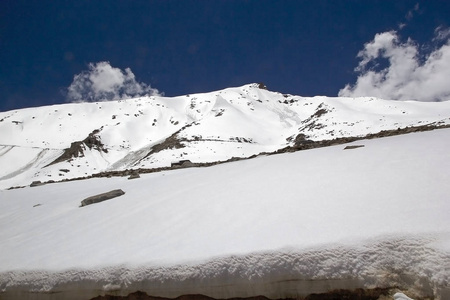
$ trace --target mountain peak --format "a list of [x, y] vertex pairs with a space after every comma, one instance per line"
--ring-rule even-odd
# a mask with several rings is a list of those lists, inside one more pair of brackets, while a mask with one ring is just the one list
[[431, 103], [391, 101], [368, 97], [356, 98], [303, 97], [268, 91], [264, 83], [253, 83], [238, 87], [234, 87], [212, 92], [174, 97], [153, 96], [106, 102], [67, 104], [18, 110], [0, 113], [0, 188], [28, 184], [33, 181], [60, 180], [88, 176], [96, 173], [118, 171], [129, 169], [149, 169], [170, 167], [172, 162], [188, 160], [194, 163], [210, 163], [237, 158], [246, 158], [262, 153], [272, 152], [296, 145], [298, 135], [309, 141], [331, 140], [348, 137], [359, 137], [383, 131], [414, 126], [450, 124], [450, 102]]

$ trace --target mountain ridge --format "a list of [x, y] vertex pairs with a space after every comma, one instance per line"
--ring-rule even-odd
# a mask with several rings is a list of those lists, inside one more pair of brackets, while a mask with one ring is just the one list
[[435, 103], [384, 100], [371, 97], [354, 98], [304, 97], [268, 91], [262, 84], [250, 84], [213, 92], [175, 97], [159, 97], [155, 96], [105, 102], [66, 104], [19, 110], [0, 113], [0, 166], [5, 166], [0, 174], [0, 188], [28, 184], [34, 181], [58, 181], [89, 176], [100, 173], [130, 170], [168, 168], [173, 161], [188, 160], [198, 165], [251, 157], [263, 153], [272, 153], [295, 148], [299, 138], [315, 142], [354, 137], [362, 137], [380, 132], [422, 126], [440, 127], [450, 124], [450, 101]]
[[[341, 289], [345, 290], [387, 288], [391, 299], [393, 293], [403, 292], [413, 299], [447, 299], [449, 294], [449, 201], [449, 129], [436, 130], [372, 139], [350, 143], [355, 150], [343, 150], [344, 146], [333, 146], [276, 155], [262, 156], [207, 168], [191, 168], [141, 175], [139, 179], [131, 180], [122, 177], [98, 178], [12, 190], [0, 190], [1, 232], [0, 297], [7, 299], [27, 299], [31, 296], [46, 299], [90, 299], [99, 295], [125, 296], [138, 291], [169, 298], [190, 294], [201, 294], [218, 299], [263, 295], [271, 299], [294, 298]], [[119, 189], [125, 192], [121, 197], [80, 208], [83, 199]]]

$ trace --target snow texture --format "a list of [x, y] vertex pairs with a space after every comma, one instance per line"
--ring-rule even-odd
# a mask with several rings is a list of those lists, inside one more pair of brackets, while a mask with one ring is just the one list
[[[293, 145], [298, 134], [303, 134], [306, 139], [318, 141], [343, 137], [358, 136], [410, 126], [450, 124], [450, 101], [435, 103], [426, 103], [414, 101], [392, 101], [367, 97], [355, 98], [305, 97], [281, 94], [262, 89], [256, 84], [207, 93], [174, 97], [147, 96], [133, 99], [104, 102], [67, 104], [0, 112], [0, 189], [28, 185], [34, 181], [54, 181], [87, 176], [106, 171], [117, 171], [131, 169], [169, 167], [173, 161], [188, 160], [195, 162], [210, 162], [223, 161], [236, 157], [244, 158], [264, 152], [271, 152]], [[75, 155], [51, 164], [76, 142], [80, 143]], [[84, 142], [88, 137], [96, 139], [102, 147]], [[178, 142], [177, 147], [164, 142], [169, 138]], [[159, 144], [159, 151], [155, 151]]]
[[[263, 157], [204, 168], [191, 168], [141, 175], [140, 179], [105, 178], [59, 183], [13, 190], [0, 190], [0, 286], [2, 299], [13, 299], [31, 291], [40, 294], [56, 293], [66, 299], [86, 298], [107, 293], [122, 295], [138, 290], [157, 296], [174, 297], [184, 294], [198, 293], [218, 298], [243, 297], [262, 295], [272, 298], [294, 297], [342, 288], [398, 287], [404, 294], [392, 295], [396, 299], [433, 297], [442, 300], [450, 298], [450, 203], [447, 198], [450, 193], [450, 128], [372, 140], [357, 141], [361, 148], [345, 151], [343, 145]], [[127, 193], [119, 198], [81, 208], [80, 201], [86, 197], [119, 188]]]

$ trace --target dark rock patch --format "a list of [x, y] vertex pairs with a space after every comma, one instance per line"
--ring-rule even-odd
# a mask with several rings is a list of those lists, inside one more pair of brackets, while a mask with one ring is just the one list
[[[114, 296], [110, 295], [100, 296], [90, 299], [93, 300], [117, 300], [121, 299], [132, 300], [218, 300], [218, 299], [203, 295], [199, 294], [184, 295], [174, 298], [157, 297], [148, 295], [147, 293], [139, 291], [131, 293], [127, 296]], [[269, 298], [262, 296], [254, 296], [256, 297], [238, 298], [227, 298], [227, 300], [269, 300]], [[284, 299], [289, 300], [289, 298]]]
[[84, 151], [85, 147], [106, 153], [109, 151], [103, 145], [98, 134], [101, 131], [98, 129], [90, 133], [87, 138], [81, 141], [72, 142], [70, 147], [64, 150], [63, 154], [55, 160], [46, 166], [46, 167], [60, 162], [67, 161], [71, 160], [73, 158], [80, 157], [84, 157]]
[[179, 160], [181, 161], [173, 162], [171, 164], [171, 168], [183, 168], [195, 166], [194, 165], [190, 160]]
[[184, 127], [167, 138], [162, 142], [159, 144], [154, 145], [151, 150], [144, 158], [145, 158], [151, 155], [167, 149], [175, 149], [184, 148], [185, 146], [182, 142], [186, 140], [178, 137], [178, 133], [187, 126], [186, 126]]
[[384, 130], [377, 133], [369, 134], [364, 136], [354, 137], [345, 137], [328, 140], [313, 141], [309, 140], [303, 138], [303, 133], [300, 137], [296, 137], [294, 145], [279, 149], [269, 154], [275, 154], [289, 152], [294, 152], [304, 150], [317, 148], [338, 145], [348, 143], [360, 140], [369, 139], [379, 138], [411, 133], [416, 132], [422, 132], [429, 131], [442, 128], [450, 128], [450, 125], [442, 125], [431, 124], [427, 125], [417, 126], [411, 127], [399, 128], [391, 130]]
[[304, 134], [299, 134], [295, 137], [294, 142], [294, 147], [296, 146], [300, 146], [302, 145], [314, 143], [314, 141], [307, 139], [306, 135]]
[[[373, 289], [340, 290], [335, 290], [323, 293], [311, 294], [305, 297], [298, 296], [295, 298], [284, 298], [284, 300], [344, 300], [377, 300], [384, 296], [385, 297], [389, 296], [391, 288], [377, 288]], [[176, 298], [170, 298], [150, 296], [146, 293], [138, 290], [137, 292], [131, 293], [127, 296], [116, 296], [112, 295], [98, 296], [90, 300], [120, 300], [118, 299], [127, 300], [218, 300], [218, 299], [199, 294], [183, 295]], [[261, 295], [256, 296], [239, 298], [228, 298], [225, 300], [270, 300], [266, 297]], [[274, 299], [278, 300], [282, 299]]]
[[30, 185], [30, 187], [34, 187], [43, 185], [45, 184], [40, 181], [33, 181]]
[[334, 290], [326, 293], [312, 294], [305, 297], [304, 300], [336, 300], [340, 299], [351, 300], [378, 300], [382, 296], [388, 296], [390, 288], [376, 288], [374, 289], [367, 289], [345, 290]]
[[140, 173], [134, 172], [128, 177], [129, 180], [133, 179], [137, 179], [141, 177], [140, 176], [139, 174]]
[[312, 116], [312, 117], [318, 118], [327, 113], [328, 111], [326, 109], [322, 108], [318, 109]]
[[366, 147], [363, 145], [350, 145], [348, 146], [347, 146], [343, 149], [346, 150], [355, 149], [363, 147]]
[[258, 88], [261, 89], [268, 90], [267, 86], [263, 83], [261, 82], [262, 83], [258, 83]]
[[125, 194], [125, 192], [120, 189], [116, 189], [118, 190], [112, 190], [112, 191], [96, 195], [89, 197], [81, 201], [81, 203], [80, 207], [83, 207], [88, 205], [97, 203], [105, 201]]
[[[288, 146], [277, 150], [273, 152], [263, 152], [247, 157], [234, 157], [228, 160], [223, 161], [207, 162], [202, 163], [200, 162], [191, 163], [190, 167], [207, 167], [229, 162], [255, 158], [259, 156], [274, 155], [282, 153], [293, 152], [323, 147], [339, 145], [361, 140], [393, 136], [417, 132], [429, 131], [444, 128], [450, 128], [450, 125], [442, 125], [439, 123], [432, 123], [432, 124], [381, 131], [380, 132], [358, 137], [349, 137], [337, 138], [330, 140], [315, 141], [307, 139], [307, 136], [303, 134], [298, 134], [295, 138], [294, 146]], [[157, 168], [142, 168], [130, 170], [130, 169], [118, 171], [106, 171], [82, 177], [70, 178], [63, 179], [57, 182], [62, 182], [82, 180], [93, 178], [110, 177], [118, 177], [129, 176], [134, 173], [145, 174], [171, 170], [178, 167], [159, 167]], [[15, 186], [8, 189], [13, 189], [24, 188], [24, 186]], [[183, 127], [180, 131], [195, 124], [193, 123]], [[287, 138], [287, 142], [294, 140], [294, 136]], [[56, 181], [51, 180], [41, 184], [52, 183]], [[163, 146], [155, 148], [161, 150], [165, 149]], [[176, 140], [180, 143], [183, 148], [184, 146], [180, 140]], [[153, 153], [151, 152], [147, 156]]]
[[315, 113], [313, 114], [308, 118], [302, 121], [302, 124], [306, 124], [304, 126], [299, 129], [299, 131], [303, 131], [306, 130], [311, 131], [315, 129], [320, 129], [325, 127], [325, 125], [319, 122], [318, 123], [318, 119], [324, 115], [329, 112], [329, 111], [323, 103], [318, 106], [318, 107]]
[[215, 114], [215, 118], [216, 117], [222, 116], [225, 110], [224, 109], [220, 109], [220, 111]]

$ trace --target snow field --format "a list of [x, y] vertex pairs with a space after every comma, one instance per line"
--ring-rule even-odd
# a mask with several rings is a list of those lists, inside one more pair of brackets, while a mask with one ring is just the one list
[[[125, 295], [138, 289], [157, 296], [174, 297], [184, 294], [199, 293], [218, 298], [243, 297], [262, 294], [272, 298], [288, 297], [339, 288], [399, 287], [410, 296], [447, 299], [450, 293], [450, 226], [449, 211], [450, 177], [449, 128], [432, 131], [352, 143], [366, 147], [343, 151], [343, 145], [264, 157], [203, 168], [193, 168], [142, 175], [140, 179], [106, 178], [62, 183], [0, 192], [0, 287], [6, 296], [25, 290], [71, 294], [84, 292], [89, 295], [113, 289]], [[112, 200], [81, 208], [79, 203], [86, 197], [119, 188], [127, 193]]]
[[[307, 139], [314, 140], [332, 139], [341, 137], [360, 136], [385, 130], [430, 124], [450, 124], [450, 101], [435, 103], [389, 101], [375, 98], [315, 97], [310, 98], [283, 94], [260, 89], [254, 84], [207, 93], [168, 98], [164, 97], [148, 97], [106, 102], [67, 104], [0, 112], [0, 189], [28, 185], [33, 181], [59, 180], [91, 175], [99, 172], [138, 168], [157, 168], [182, 159], [200, 162], [222, 161], [235, 157], [248, 157], [261, 152], [272, 151], [292, 145], [297, 134], [304, 134]], [[60, 153], [74, 142], [82, 141], [95, 131], [96, 136], [108, 152], [85, 151], [84, 156], [43, 168], [50, 162], [59, 157]], [[168, 147], [143, 159], [154, 147], [175, 134], [174, 138], [182, 139], [183, 148]], [[40, 151], [49, 151], [44, 160], [35, 153]], [[61, 168], [70, 172], [60, 172]]]

